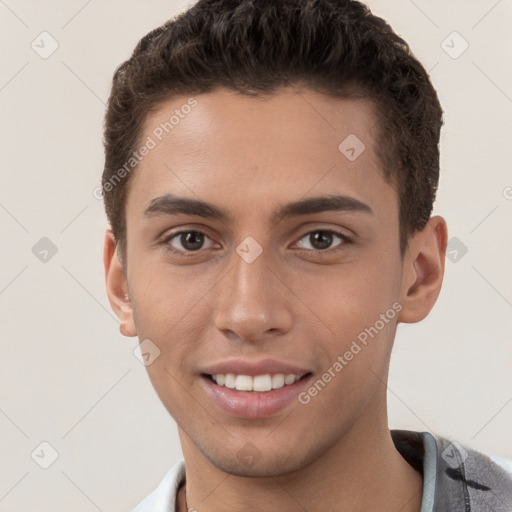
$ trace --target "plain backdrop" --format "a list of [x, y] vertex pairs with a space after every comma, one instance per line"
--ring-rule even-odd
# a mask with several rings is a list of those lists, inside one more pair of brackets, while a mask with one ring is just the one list
[[[136, 353], [138, 340], [121, 336], [104, 289], [102, 246], [106, 222], [102, 202], [92, 194], [99, 183], [103, 164], [102, 126], [113, 69], [127, 58], [141, 37], [187, 7], [183, 1], [59, 0], [0, 0], [0, 236], [0, 340], [0, 511], [15, 512], [69, 510], [76, 512], [127, 511], [149, 493], [181, 455], [175, 424], [161, 404]], [[512, 155], [510, 149], [512, 138], [512, 2], [508, 0], [373, 0], [368, 3], [375, 13], [385, 18], [406, 41], [430, 73], [446, 114], [441, 143], [441, 181], [434, 212], [448, 221], [450, 243], [443, 289], [429, 318], [417, 325], [399, 325], [388, 384], [390, 427], [435, 432], [490, 454], [512, 457], [512, 269]], [[54, 52], [45, 59], [40, 55], [58, 44]]]

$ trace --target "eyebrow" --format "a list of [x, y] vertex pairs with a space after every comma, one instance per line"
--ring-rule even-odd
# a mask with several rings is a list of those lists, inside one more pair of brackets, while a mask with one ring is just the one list
[[[271, 216], [271, 222], [278, 223], [284, 219], [303, 215], [320, 213], [327, 211], [358, 212], [372, 215], [373, 211], [370, 206], [352, 197], [344, 195], [329, 195], [303, 199], [280, 206]], [[153, 216], [186, 214], [215, 219], [224, 222], [232, 221], [233, 217], [230, 213], [211, 203], [190, 198], [176, 196], [172, 194], [165, 195], [152, 199], [144, 212], [144, 216]]]

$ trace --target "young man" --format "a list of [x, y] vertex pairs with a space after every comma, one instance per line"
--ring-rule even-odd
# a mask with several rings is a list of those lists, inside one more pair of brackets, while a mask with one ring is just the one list
[[135, 512], [327, 511], [431, 512], [512, 511], [512, 481], [508, 473], [484, 455], [427, 432], [388, 430], [385, 387], [397, 323], [419, 322], [428, 315], [439, 294], [443, 278], [447, 233], [445, 219], [431, 214], [439, 177], [439, 138], [443, 113], [427, 73], [392, 29], [360, 3], [347, 0], [204, 0], [141, 39], [133, 54], [115, 73], [105, 124], [106, 163], [103, 178], [104, 201], [111, 228], [106, 232], [104, 257], [108, 295], [126, 336], [139, 336], [152, 385], [177, 424], [184, 457]]

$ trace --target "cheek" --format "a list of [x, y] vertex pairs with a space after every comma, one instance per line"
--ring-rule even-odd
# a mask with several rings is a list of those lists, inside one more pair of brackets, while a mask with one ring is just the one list
[[296, 293], [306, 307], [297, 304], [301, 311], [300, 320], [310, 318], [312, 322], [316, 322], [325, 329], [326, 334], [330, 334], [337, 338], [345, 339], [356, 336], [362, 330], [373, 325], [393, 304], [399, 296], [399, 283], [396, 277], [396, 271], [391, 271], [376, 261], [370, 264], [354, 262], [331, 269], [327, 272], [319, 272], [305, 277], [295, 278], [291, 287]]
[[[395, 332], [397, 319], [401, 306], [397, 301], [399, 287], [393, 273], [387, 272], [376, 262], [372, 265], [356, 264], [339, 268], [337, 274], [328, 279], [319, 279], [309, 282], [304, 282], [303, 297], [310, 310], [301, 308], [308, 315], [300, 317], [304, 327], [312, 333], [317, 328], [319, 358], [322, 362], [321, 373], [331, 371], [325, 378], [334, 382], [328, 386], [332, 389], [349, 390], [342, 400], [349, 401], [365, 393], [375, 380], [375, 374], [382, 376], [391, 350]], [[333, 400], [338, 400], [333, 394]]]
[[204, 330], [210, 323], [211, 310], [206, 299], [209, 286], [206, 276], [196, 276], [194, 281], [175, 271], [171, 273], [169, 267], [149, 265], [133, 279], [131, 287], [133, 315], [138, 337], [141, 341], [148, 339], [155, 344], [160, 352], [155, 362], [146, 367], [151, 380], [158, 393], [180, 394], [180, 386], [187, 388], [191, 384], [185, 380], [191, 379], [190, 369], [197, 358], [198, 345], [204, 337]]
[[342, 300], [330, 318], [330, 326], [334, 332], [323, 336], [315, 349], [321, 352], [320, 358], [322, 362], [309, 388], [305, 390], [300, 403], [305, 404], [317, 409], [317, 415], [337, 424], [347, 421], [347, 413], [353, 421], [378, 389], [385, 394], [385, 387], [381, 386], [386, 380], [387, 366], [396, 328], [396, 321], [400, 307], [399, 303], [375, 302], [372, 307], [358, 296], [350, 300]]
[[184, 268], [177, 270], [160, 262], [154, 263], [150, 262], [140, 266], [137, 272], [130, 281], [130, 287], [133, 299], [132, 303], [134, 319], [139, 336], [144, 336], [158, 340], [179, 339], [181, 333], [185, 328], [189, 330], [198, 322], [198, 314], [203, 298], [210, 287], [207, 273], [194, 275]]

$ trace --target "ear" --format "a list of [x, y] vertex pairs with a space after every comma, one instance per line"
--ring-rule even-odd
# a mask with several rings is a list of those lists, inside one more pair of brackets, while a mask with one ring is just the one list
[[125, 271], [118, 257], [116, 249], [117, 244], [112, 231], [109, 227], [105, 233], [103, 257], [104, 262], [106, 289], [110, 304], [113, 310], [121, 322], [120, 327], [121, 334], [130, 337], [136, 336], [136, 330], [133, 318], [133, 314]]
[[441, 287], [444, 275], [447, 240], [447, 228], [446, 221], [441, 216], [435, 216], [430, 218], [423, 230], [415, 234], [410, 240], [404, 256], [400, 301], [402, 308], [398, 317], [398, 322], [413, 323], [423, 320], [429, 313], [437, 300]]

